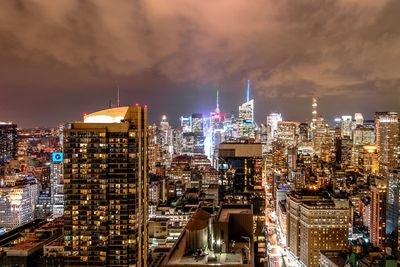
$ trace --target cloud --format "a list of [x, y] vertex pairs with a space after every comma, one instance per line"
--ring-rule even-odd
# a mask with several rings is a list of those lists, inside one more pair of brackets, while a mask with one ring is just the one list
[[[0, 6], [0, 71], [9, 74], [0, 82], [10, 87], [23, 82], [17, 78], [22, 74], [31, 80], [45, 69], [60, 70], [58, 74], [48, 78], [62, 82], [62, 73], [71, 70], [67, 76], [99, 75], [113, 77], [136, 76], [153, 73], [155, 77], [162, 76], [181, 87], [188, 83], [227, 84], [231, 87], [241, 88], [247, 78], [251, 78], [258, 95], [268, 98], [287, 97], [323, 97], [343, 95], [362, 96], [384, 87], [387, 92], [399, 93], [400, 70], [400, 2], [396, 0], [366, 1], [348, 0], [275, 1], [255, 0], [250, 1], [236, 0], [196, 1], [174, 0], [110, 1], [106, 0], [86, 1], [71, 0], [43, 1], [3, 0]], [[383, 98], [392, 96], [378, 96]]]

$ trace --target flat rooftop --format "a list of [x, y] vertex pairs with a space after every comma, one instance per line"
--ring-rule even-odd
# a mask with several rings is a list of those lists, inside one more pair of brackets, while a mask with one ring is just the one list
[[345, 266], [347, 260], [347, 256], [346, 254], [339, 251], [335, 251], [323, 250], [319, 252], [332, 262], [338, 266]]
[[168, 260], [163, 266], [192, 266], [211, 265], [236, 266], [253, 266], [249, 263], [247, 264], [243, 263], [244, 258], [241, 252], [242, 248], [246, 247], [246, 243], [240, 243], [236, 242], [235, 249], [235, 253], [215, 253], [210, 250], [206, 250], [204, 257], [197, 257], [197, 258], [192, 255], [185, 255], [186, 241], [187, 239], [186, 234], [185, 230], [175, 245], [171, 254]]
[[[188, 230], [195, 231], [207, 227], [207, 222], [212, 215], [200, 208], [192, 217], [179, 237], [176, 243], [165, 260], [162, 266], [196, 266], [209, 265], [238, 266], [253, 266], [252, 261], [248, 262], [244, 253], [248, 244], [247, 242], [236, 242], [234, 247], [230, 247], [229, 253], [218, 253], [210, 248], [205, 249], [203, 255], [197, 256], [187, 253], [186, 248], [187, 248]], [[223, 205], [220, 210], [216, 218], [216, 221], [223, 222], [228, 222], [230, 214], [252, 214], [252, 205]]]
[[228, 222], [229, 216], [231, 214], [253, 214], [251, 207], [251, 205], [231, 205], [227, 206], [223, 205], [221, 209], [219, 215], [218, 213], [217, 221], [224, 222]]
[[57, 238], [45, 246], [48, 246], [46, 247], [53, 246], [64, 246], [64, 236], [61, 236]]

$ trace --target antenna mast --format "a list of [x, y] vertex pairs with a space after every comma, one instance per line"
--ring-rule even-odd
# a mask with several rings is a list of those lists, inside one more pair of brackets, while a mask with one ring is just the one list
[[248, 80], [247, 87], [247, 102], [249, 102], [250, 98], [250, 80]]
[[117, 107], [120, 107], [120, 90], [118, 85], [117, 88]]

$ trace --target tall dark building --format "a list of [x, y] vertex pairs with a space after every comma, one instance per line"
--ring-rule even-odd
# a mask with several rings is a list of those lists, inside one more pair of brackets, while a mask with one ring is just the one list
[[255, 266], [262, 266], [265, 259], [265, 247], [262, 247], [265, 243], [264, 233], [262, 232], [265, 225], [265, 205], [266, 199], [264, 185], [262, 175], [262, 147], [261, 143], [254, 143], [247, 141], [239, 143], [221, 143], [219, 146], [219, 169], [222, 174], [221, 176], [222, 192], [223, 198], [222, 202], [238, 204], [251, 204], [253, 208], [253, 224], [254, 233], [253, 240], [255, 256]]
[[64, 218], [65, 222], [64, 230], [65, 238], [65, 262], [67, 266], [147, 266], [148, 251], [147, 236], [147, 194], [148, 190], [147, 171], [147, 107], [134, 106], [106, 109], [85, 116], [84, 122], [72, 123], [71, 128], [64, 131], [64, 176], [66, 205]]
[[388, 184], [388, 188], [386, 202], [387, 200], [386, 207], [386, 241], [388, 245], [398, 252], [400, 252], [400, 169], [394, 171], [389, 175]]
[[16, 158], [17, 152], [17, 125], [12, 123], [8, 123], [0, 122], [0, 163], [1, 163], [7, 160]]

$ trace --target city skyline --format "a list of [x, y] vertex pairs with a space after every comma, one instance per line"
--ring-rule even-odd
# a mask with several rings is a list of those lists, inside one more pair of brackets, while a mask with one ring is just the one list
[[0, 34], [0, 72], [2, 77], [0, 88], [2, 95], [0, 108], [1, 120], [18, 122], [21, 127], [54, 126], [61, 122], [79, 120], [82, 114], [107, 107], [110, 99], [116, 104], [117, 87], [121, 88], [121, 105], [146, 104], [150, 107], [149, 122], [158, 122], [164, 113], [177, 125], [179, 116], [195, 112], [208, 113], [215, 108], [215, 87], [221, 86], [221, 109], [226, 112], [237, 112], [236, 106], [244, 101], [247, 79], [251, 80], [255, 102], [257, 122], [262, 122], [270, 112], [279, 112], [290, 120], [310, 121], [309, 103], [312, 97], [318, 97], [320, 114], [329, 120], [334, 118], [338, 102], [345, 114], [363, 113], [366, 118], [373, 118], [373, 111], [400, 110], [398, 98], [400, 77], [398, 47], [399, 35], [396, 18], [400, 5], [397, 1], [328, 1], [321, 5], [319, 1], [290, 3], [285, 1], [279, 3], [254, 1], [250, 4], [239, 1], [219, 1], [210, 6], [195, 2], [190, 3], [175, 1], [168, 5], [154, 1], [132, 3], [124, 2], [114, 5], [103, 2], [61, 2], [54, 6], [49, 0], [33, 3], [5, 1], [0, 12], [4, 22]]
[[[146, 103], [139, 102], [129, 103], [123, 98], [118, 99], [118, 89], [116, 89], [116, 94], [115, 99], [109, 99], [105, 105], [95, 106], [93, 110], [85, 109], [74, 118], [70, 117], [63, 120], [57, 121], [53, 124], [40, 122], [38, 124], [24, 123], [25, 119], [15, 120], [9, 120], [3, 117], [1, 122], [10, 123], [18, 123], [19, 128], [51, 128], [64, 123], [73, 122], [79, 122], [85, 114], [99, 110], [118, 106], [118, 100], [120, 103], [119, 107], [139, 104], [150, 107], [149, 116], [149, 124], [158, 124], [165, 118], [174, 127], [179, 127], [181, 116], [186, 116], [195, 113], [204, 114], [204, 119], [208, 119], [215, 108], [216, 98], [213, 103], [198, 104], [203, 107], [197, 108], [186, 107], [183, 111], [175, 110], [174, 112], [162, 111], [156, 114], [150, 110], [154, 109]], [[263, 106], [258, 107], [257, 103], [261, 104], [259, 99], [254, 98], [254, 113], [255, 123], [267, 123], [267, 116], [278, 113], [278, 114], [282, 114], [282, 119], [290, 121], [295, 121], [311, 123], [312, 121], [312, 110], [311, 106], [313, 98], [308, 99], [306, 98], [299, 100], [305, 104], [298, 105], [298, 106], [295, 110], [300, 107], [304, 116], [295, 112], [291, 113], [278, 107], [277, 109], [269, 110], [268, 113], [263, 114], [258, 110], [263, 110]], [[351, 112], [345, 111], [338, 112], [337, 110], [329, 113], [324, 112], [324, 104], [330, 102], [329, 99], [317, 98], [319, 105], [319, 111], [318, 116], [324, 117], [328, 124], [334, 124], [336, 119], [340, 118], [344, 115], [349, 116], [354, 116], [354, 114], [359, 113], [363, 114], [365, 119], [372, 121], [377, 110], [372, 107], [366, 112], [362, 112], [358, 107], [350, 107]], [[222, 114], [229, 114], [238, 117], [240, 113], [236, 110], [239, 103], [229, 107], [219, 104], [220, 109]], [[386, 109], [378, 110], [382, 112], [391, 111], [398, 111], [395, 109]], [[221, 99], [221, 89], [219, 89], [219, 102], [225, 103]], [[246, 92], [244, 92], [243, 102], [246, 102]], [[62, 116], [62, 114], [54, 114], [55, 117]], [[276, 102], [275, 104], [271, 106], [277, 106]], [[159, 110], [157, 106], [155, 110]], [[214, 95], [217, 90], [215, 89]]]
[[259, 267], [394, 267], [400, 265], [400, 0], [216, 0], [212, 1], [174, 0], [44, 0], [38, 1], [2, 0], [0, 8], [0, 267], [56, 267], [188, 267], [192, 266]]

